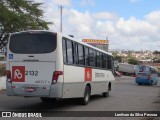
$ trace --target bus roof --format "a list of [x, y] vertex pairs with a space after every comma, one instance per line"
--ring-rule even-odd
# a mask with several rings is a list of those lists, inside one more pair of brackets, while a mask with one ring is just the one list
[[43, 32], [56, 33], [62, 37], [65, 37], [70, 39], [71, 40], [86, 46], [91, 48], [100, 52], [102, 52], [111, 56], [114, 56], [110, 53], [95, 47], [86, 43], [79, 41], [72, 37], [68, 35], [62, 34], [64, 33], [50, 31], [48, 30], [26, 30], [28, 31], [23, 31], [11, 33], [11, 35], [23, 33], [31, 32], [35, 33], [33, 32], [37, 33], [35, 32]]
[[79, 41], [74, 38], [69, 36], [70, 35], [61, 34], [63, 33], [57, 33], [64, 37], [69, 38], [71, 40], [86, 46], [87, 47], [89, 47], [95, 50], [102, 52], [111, 56], [114, 56], [110, 53], [105, 51], [93, 46], [83, 42]]

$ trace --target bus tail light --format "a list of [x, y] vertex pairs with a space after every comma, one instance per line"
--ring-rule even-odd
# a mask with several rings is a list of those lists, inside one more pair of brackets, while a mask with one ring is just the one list
[[11, 71], [10, 70], [6, 70], [6, 74], [8, 82], [11, 82]]
[[150, 75], [148, 75], [148, 80], [150, 80]]
[[56, 84], [59, 77], [59, 75], [63, 75], [63, 71], [54, 71], [52, 79], [52, 84]]

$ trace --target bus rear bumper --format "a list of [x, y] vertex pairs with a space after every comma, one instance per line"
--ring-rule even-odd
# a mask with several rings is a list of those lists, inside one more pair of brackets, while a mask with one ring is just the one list
[[48, 97], [53, 98], [62, 98], [62, 94], [63, 90], [62, 92], [63, 88], [62, 90], [63, 86], [63, 83], [55, 83], [57, 84], [52, 84], [51, 87], [50, 92], [50, 96]]
[[13, 86], [12, 83], [8, 82], [6, 82], [7, 91], [7, 95], [10, 96], [15, 96], [30, 97], [41, 97], [56, 98], [61, 98], [62, 96], [62, 88], [63, 84], [62, 83], [58, 83], [54, 84], [49, 87], [41, 86], [36, 86], [34, 87], [30, 85], [17, 85]]

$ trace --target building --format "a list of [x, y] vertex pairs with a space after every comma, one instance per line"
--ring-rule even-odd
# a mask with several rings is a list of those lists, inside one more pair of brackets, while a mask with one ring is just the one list
[[108, 51], [109, 41], [110, 40], [106, 40], [94, 39], [83, 39], [82, 42], [84, 42], [98, 48], [104, 50], [104, 51]]
[[7, 48], [3, 47], [0, 49], [0, 53], [6, 53], [6, 49]]

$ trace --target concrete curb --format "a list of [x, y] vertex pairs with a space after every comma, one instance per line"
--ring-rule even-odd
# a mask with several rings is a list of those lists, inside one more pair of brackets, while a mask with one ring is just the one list
[[0, 76], [0, 90], [6, 90], [6, 76], [2, 76], [1, 78]]

